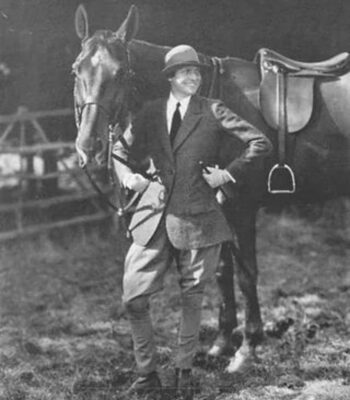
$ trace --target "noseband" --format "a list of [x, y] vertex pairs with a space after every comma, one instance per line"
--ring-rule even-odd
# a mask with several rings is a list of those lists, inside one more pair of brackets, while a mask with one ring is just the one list
[[106, 115], [109, 121], [110, 115], [110, 114], [104, 106], [98, 102], [94, 102], [90, 101], [89, 102], [85, 102], [81, 107], [77, 107], [79, 124], [78, 126], [80, 127], [81, 120], [82, 114], [85, 108], [88, 106], [94, 105], [97, 106], [98, 110], [102, 111], [102, 113]]

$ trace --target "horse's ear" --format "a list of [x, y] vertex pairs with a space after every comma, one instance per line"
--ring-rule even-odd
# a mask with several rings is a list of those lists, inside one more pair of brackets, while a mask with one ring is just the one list
[[134, 38], [134, 37], [137, 33], [139, 26], [139, 14], [138, 10], [136, 6], [132, 5], [130, 8], [127, 16], [123, 23], [120, 27], [116, 33], [117, 37], [118, 37], [126, 43], [127, 43]]
[[75, 13], [75, 29], [78, 37], [82, 40], [86, 39], [89, 35], [88, 15], [86, 9], [83, 4], [80, 4], [77, 8], [76, 12]]

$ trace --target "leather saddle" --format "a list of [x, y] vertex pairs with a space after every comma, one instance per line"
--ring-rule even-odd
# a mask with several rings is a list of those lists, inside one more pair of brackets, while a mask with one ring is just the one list
[[[268, 125], [277, 130], [280, 129], [279, 107], [285, 107], [285, 128], [286, 132], [291, 133], [299, 131], [308, 123], [312, 115], [314, 100], [314, 84], [316, 78], [333, 78], [342, 75], [346, 71], [350, 61], [350, 54], [346, 52], [341, 53], [327, 60], [313, 63], [297, 61], [286, 57], [270, 49], [262, 48], [257, 53], [255, 57], [260, 70], [261, 78], [259, 98], [261, 111]], [[279, 90], [280, 85], [283, 78], [283, 91]]]
[[296, 179], [292, 167], [286, 162], [287, 158], [291, 159], [291, 155], [287, 156], [286, 137], [288, 133], [298, 132], [306, 126], [310, 120], [314, 104], [314, 84], [316, 78], [332, 79], [343, 74], [348, 68], [350, 57], [350, 53], [342, 53], [325, 61], [312, 63], [293, 60], [271, 50], [264, 48], [259, 50], [255, 58], [260, 69], [261, 79], [259, 95], [260, 109], [263, 116], [268, 125], [278, 131], [277, 145], [278, 161], [270, 170], [267, 183], [269, 193], [276, 194], [291, 194], [296, 192]]

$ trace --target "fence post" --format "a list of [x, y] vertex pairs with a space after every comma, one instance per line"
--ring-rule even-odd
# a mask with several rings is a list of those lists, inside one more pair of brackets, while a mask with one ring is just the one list
[[[25, 185], [25, 181], [23, 177], [24, 172], [27, 166], [25, 163], [21, 153], [20, 154], [20, 170], [21, 174], [20, 179], [19, 206], [16, 211], [16, 215], [18, 230], [21, 232], [23, 229], [23, 204], [24, 200], [23, 196], [26, 190]], [[25, 122], [20, 120], [20, 148], [21, 150], [25, 145]], [[26, 110], [25, 107], [18, 107], [17, 114], [20, 119], [20, 116], [25, 113]], [[28, 162], [28, 159], [25, 160]]]

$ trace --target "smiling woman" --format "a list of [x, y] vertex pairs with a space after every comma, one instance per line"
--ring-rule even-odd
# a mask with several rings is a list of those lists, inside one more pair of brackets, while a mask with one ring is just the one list
[[169, 81], [172, 87], [172, 90], [174, 94], [178, 99], [182, 99], [195, 94], [198, 90], [200, 86], [202, 80], [200, 71], [198, 67], [192, 66], [188, 66], [183, 68], [176, 70], [173, 75], [168, 78]]

